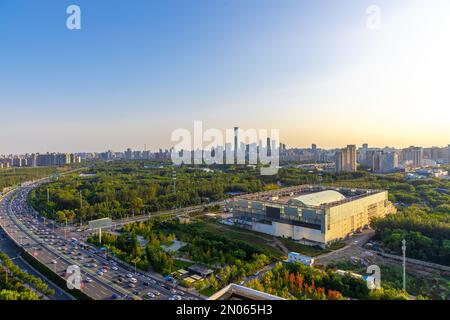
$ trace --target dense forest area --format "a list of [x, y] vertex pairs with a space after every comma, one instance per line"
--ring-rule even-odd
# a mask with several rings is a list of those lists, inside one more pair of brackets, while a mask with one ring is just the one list
[[377, 231], [376, 239], [381, 240], [385, 247], [397, 254], [402, 254], [401, 246], [404, 238], [407, 242], [407, 253], [408, 257], [429, 261], [445, 265], [450, 266], [450, 215], [439, 211], [439, 210], [434, 211], [426, 206], [415, 205], [401, 210], [395, 215], [391, 215], [382, 219], [374, 219], [370, 225]]
[[[207, 171], [197, 168], [186, 167], [176, 168], [176, 194], [174, 193], [173, 168], [169, 166], [161, 167], [143, 162], [114, 162], [97, 164], [83, 175], [72, 175], [43, 186], [32, 192], [31, 199], [32, 203], [42, 214], [62, 221], [74, 219], [92, 219], [110, 217], [117, 219], [136, 214], [146, 213], [194, 205], [205, 204], [227, 197], [227, 192], [254, 192], [263, 190], [266, 186], [258, 177], [255, 169], [246, 170], [241, 168], [228, 171]], [[47, 202], [47, 188], [50, 196], [51, 201]]]

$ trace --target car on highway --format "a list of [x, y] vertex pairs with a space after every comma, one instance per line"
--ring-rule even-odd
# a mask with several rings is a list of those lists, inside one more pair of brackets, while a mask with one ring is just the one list
[[130, 277], [129, 282], [136, 284], [138, 282], [136, 278], [131, 278]]

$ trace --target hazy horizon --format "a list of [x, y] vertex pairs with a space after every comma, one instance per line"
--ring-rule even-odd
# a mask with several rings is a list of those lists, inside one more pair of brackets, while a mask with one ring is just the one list
[[[170, 135], [177, 127], [192, 130], [194, 120], [201, 120], [206, 128], [280, 129], [280, 141], [290, 146], [308, 147], [313, 143], [324, 149], [343, 147], [350, 144], [385, 147], [444, 146], [450, 144], [448, 77], [450, 73], [450, 44], [448, 40], [450, 2], [443, 0], [312, 1], [286, 0], [211, 1], [201, 0], [133, 1], [113, 0], [106, 3], [92, 0], [52, 1], [0, 0], [0, 110], [3, 120], [0, 154], [20, 154], [38, 152], [99, 152], [109, 150], [122, 151], [127, 148], [156, 150], [171, 148]], [[81, 30], [68, 30], [66, 9], [71, 3], [81, 7]], [[379, 30], [367, 27], [367, 8], [374, 4], [381, 9]]]

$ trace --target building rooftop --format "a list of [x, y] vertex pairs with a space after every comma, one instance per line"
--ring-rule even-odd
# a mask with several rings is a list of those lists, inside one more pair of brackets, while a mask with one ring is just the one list
[[297, 201], [306, 206], [319, 206], [335, 202], [341, 201], [347, 198], [339, 192], [334, 190], [327, 190], [323, 191], [301, 195], [290, 200], [293, 201]]
[[296, 186], [249, 194], [235, 197], [235, 200], [254, 201], [259, 201], [283, 205], [289, 204], [298, 206], [316, 208], [327, 207], [331, 207], [335, 205], [355, 200], [359, 198], [381, 192], [380, 190], [357, 189], [351, 188], [333, 187], [317, 185], [302, 185]]
[[213, 270], [212, 270], [207, 267], [200, 264], [196, 264], [189, 266], [187, 269], [191, 272], [202, 275], [203, 276], [207, 276], [213, 273]]
[[253, 289], [235, 284], [231, 284], [212, 295], [208, 300], [286, 300], [286, 299]]

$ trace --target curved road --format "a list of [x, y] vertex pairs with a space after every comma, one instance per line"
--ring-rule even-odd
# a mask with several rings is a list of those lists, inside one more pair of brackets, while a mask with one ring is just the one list
[[[99, 300], [123, 298], [139, 300], [143, 299], [160, 300], [167, 300], [175, 295], [183, 299], [198, 299], [198, 297], [186, 291], [173, 288], [164, 283], [160, 275], [147, 273], [136, 275], [128, 268], [120, 263], [115, 263], [106, 259], [92, 248], [75, 246], [61, 235], [62, 230], [46, 223], [31, 207], [28, 203], [28, 196], [30, 191], [46, 180], [42, 180], [38, 182], [12, 190], [0, 200], [0, 225], [15, 243], [37, 258], [40, 262], [46, 265], [61, 277], [65, 278], [65, 272], [70, 265], [76, 265], [80, 267], [84, 286], [81, 290], [93, 299]], [[99, 276], [97, 268], [101, 269], [104, 264], [110, 267], [107, 273]], [[136, 278], [137, 282], [134, 288], [130, 288], [127, 275]], [[97, 265], [92, 268], [92, 264]]]

